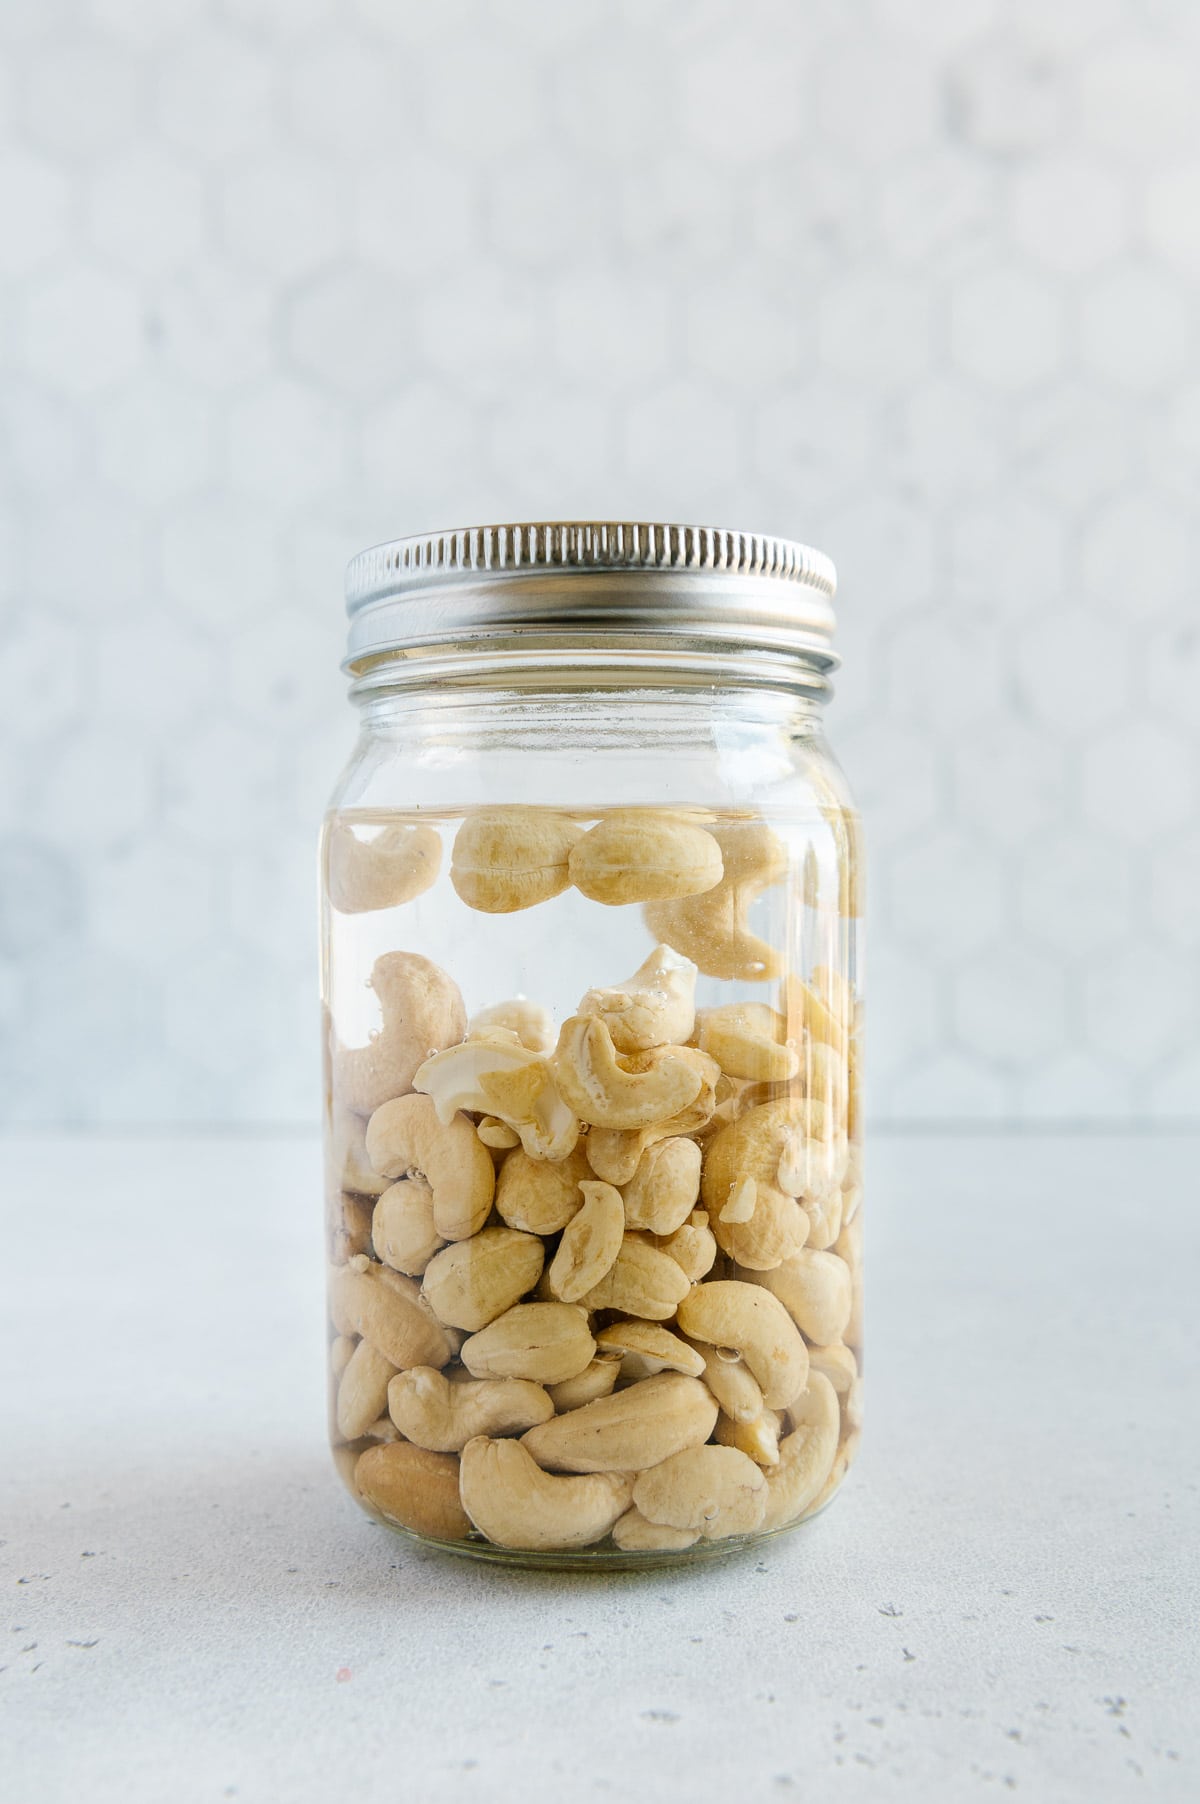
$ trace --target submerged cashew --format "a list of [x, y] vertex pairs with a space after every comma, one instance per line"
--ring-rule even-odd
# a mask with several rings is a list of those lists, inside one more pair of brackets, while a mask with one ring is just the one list
[[700, 1446], [707, 1440], [716, 1423], [717, 1405], [704, 1384], [697, 1378], [665, 1372], [548, 1421], [524, 1434], [521, 1443], [541, 1466], [575, 1473], [637, 1471], [650, 1467], [682, 1449]]
[[800, 1056], [794, 1047], [785, 1043], [787, 1019], [764, 1003], [741, 1003], [705, 1010], [698, 1018], [698, 1045], [717, 1060], [723, 1073], [733, 1078], [764, 1082], [779, 1082], [791, 1079], [800, 1067]]
[[675, 1116], [640, 1129], [626, 1130], [593, 1126], [586, 1139], [586, 1156], [596, 1176], [621, 1188], [633, 1178], [646, 1151], [663, 1139], [699, 1135], [710, 1121], [715, 1109], [719, 1070], [714, 1061], [695, 1049], [678, 1047], [671, 1050], [700, 1062], [701, 1085], [694, 1100]]
[[547, 1388], [557, 1414], [563, 1414], [612, 1393], [620, 1370], [621, 1361], [614, 1357], [598, 1356], [574, 1378], [563, 1381]]
[[701, 1151], [694, 1141], [685, 1137], [672, 1137], [661, 1141], [646, 1150], [633, 1176], [624, 1188], [625, 1221], [631, 1230], [647, 1230], [659, 1236], [671, 1235], [683, 1225], [695, 1206], [699, 1194], [701, 1167]]
[[579, 1186], [584, 1198], [583, 1205], [564, 1229], [558, 1249], [548, 1270], [548, 1284], [553, 1296], [564, 1302], [576, 1302], [601, 1281], [612, 1267], [621, 1250], [625, 1226], [625, 1211], [620, 1192], [612, 1186], [596, 1180], [584, 1180]]
[[513, 1031], [527, 1051], [546, 1052], [553, 1048], [556, 1036], [551, 1015], [543, 1006], [522, 996], [516, 997], [484, 1008], [471, 1017], [468, 1027], [468, 1038], [475, 1037], [488, 1030], [498, 1028]]
[[825, 1376], [812, 1370], [806, 1388], [787, 1410], [793, 1430], [779, 1443], [779, 1463], [767, 1472], [768, 1499], [762, 1527], [770, 1530], [795, 1520], [807, 1510], [825, 1486], [837, 1451], [840, 1428], [840, 1411], [837, 1396]]
[[690, 1337], [716, 1347], [729, 1348], [740, 1354], [762, 1389], [764, 1403], [770, 1408], [786, 1407], [803, 1388], [808, 1371], [808, 1356], [804, 1341], [786, 1309], [773, 1294], [752, 1284], [733, 1280], [715, 1280], [698, 1285], [682, 1300], [678, 1312], [679, 1327]]
[[541, 1238], [506, 1227], [486, 1227], [472, 1237], [446, 1247], [432, 1258], [424, 1273], [422, 1292], [437, 1318], [450, 1326], [477, 1332], [514, 1304], [537, 1284], [545, 1258]]
[[780, 1412], [764, 1410], [751, 1421], [739, 1421], [723, 1413], [718, 1418], [714, 1439], [718, 1444], [736, 1448], [760, 1466], [769, 1467], [779, 1463], [778, 1443], [782, 1419]]
[[434, 829], [425, 825], [386, 824], [370, 841], [359, 838], [348, 820], [335, 821], [328, 838], [328, 892], [333, 907], [343, 913], [359, 913], [395, 907], [429, 890], [439, 874], [442, 852], [441, 839]]
[[691, 1289], [691, 1282], [672, 1258], [641, 1237], [627, 1234], [615, 1261], [601, 1281], [579, 1300], [587, 1310], [611, 1309], [644, 1319], [662, 1321], [670, 1318]]
[[496, 1117], [486, 1115], [477, 1123], [476, 1132], [482, 1143], [494, 1152], [504, 1152], [520, 1145], [520, 1136], [517, 1131]]
[[372, 1170], [366, 1151], [366, 1122], [364, 1117], [341, 1105], [332, 1111], [327, 1166], [328, 1187], [372, 1197], [381, 1193], [388, 1181]]
[[358, 1254], [369, 1254], [372, 1248], [372, 1224], [373, 1206], [371, 1197], [343, 1192], [330, 1206], [330, 1259], [335, 1264], [341, 1264]]
[[439, 1452], [458, 1452], [477, 1435], [496, 1437], [520, 1433], [553, 1417], [555, 1406], [543, 1387], [525, 1380], [505, 1379], [453, 1382], [431, 1367], [418, 1367], [396, 1375], [387, 1386], [387, 1404], [391, 1419], [406, 1439], [420, 1447]]
[[633, 1488], [634, 1505], [649, 1519], [677, 1529], [694, 1529], [710, 1540], [751, 1533], [761, 1524], [767, 1504], [767, 1484], [763, 1472], [746, 1454], [732, 1447], [706, 1444], [673, 1455], [638, 1477]]
[[336, 1417], [338, 1432], [348, 1441], [361, 1437], [386, 1409], [388, 1385], [397, 1369], [368, 1339], [359, 1341], [342, 1374], [337, 1390]]
[[789, 1314], [808, 1340], [828, 1347], [841, 1339], [849, 1321], [852, 1303], [852, 1287], [849, 1269], [841, 1259], [831, 1252], [805, 1248], [773, 1270], [750, 1275], [753, 1282], [766, 1288], [783, 1303]]
[[330, 1366], [335, 1383], [339, 1381], [358, 1343], [352, 1336], [339, 1334], [335, 1336], [330, 1346]]
[[435, 1226], [432, 1189], [423, 1177], [398, 1180], [386, 1189], [376, 1203], [372, 1220], [372, 1240], [378, 1258], [394, 1269], [412, 1276], [421, 1276], [433, 1255], [446, 1244]]
[[[781, 1163], [789, 1154], [808, 1119], [804, 1103], [785, 1098], [753, 1108], [713, 1136], [706, 1149], [701, 1194], [714, 1233], [722, 1250], [750, 1270], [770, 1269], [803, 1247], [810, 1230], [809, 1218], [780, 1182]], [[753, 1194], [744, 1187], [753, 1182]]]
[[853, 1354], [848, 1347], [838, 1341], [826, 1345], [810, 1345], [810, 1367], [827, 1378], [840, 1397], [844, 1398], [859, 1381], [857, 1363]]
[[599, 1017], [575, 1016], [563, 1023], [553, 1061], [555, 1077], [564, 1100], [580, 1119], [603, 1128], [633, 1129], [664, 1121], [686, 1108], [699, 1095], [713, 1062], [694, 1049], [668, 1047], [619, 1058], [606, 1025]]
[[439, 1234], [446, 1240], [463, 1240], [480, 1230], [490, 1211], [495, 1183], [492, 1161], [465, 1115], [457, 1115], [443, 1124], [431, 1099], [422, 1094], [409, 1094], [386, 1103], [373, 1114], [367, 1127], [367, 1146], [372, 1165], [386, 1177], [423, 1177], [431, 1187], [433, 1220]]
[[502, 1163], [496, 1180], [495, 1203], [497, 1211], [509, 1226], [543, 1236], [554, 1234], [565, 1228], [582, 1204], [581, 1182], [592, 1175], [582, 1148], [577, 1148], [564, 1161], [552, 1162], [534, 1158], [522, 1149], [513, 1151]]
[[723, 1413], [736, 1422], [744, 1424], [756, 1421], [764, 1412], [762, 1388], [740, 1356], [723, 1347], [707, 1346], [701, 1343], [696, 1348], [704, 1360], [704, 1379], [720, 1406]]
[[461, 1109], [493, 1115], [515, 1129], [527, 1151], [534, 1156], [550, 1159], [567, 1157], [579, 1137], [579, 1121], [563, 1101], [555, 1085], [546, 1058], [523, 1047], [515, 1034], [506, 1035], [504, 1030], [489, 1029], [484, 1037], [465, 1041], [426, 1060], [413, 1076], [414, 1089], [432, 1097], [440, 1118], [446, 1123]]
[[471, 907], [488, 913], [509, 913], [535, 905], [558, 895], [569, 886], [568, 856], [583, 830], [566, 816], [547, 809], [523, 806], [483, 808], [468, 816], [457, 831], [452, 854], [450, 878], [459, 897]]
[[846, 1264], [851, 1276], [851, 1310], [843, 1336], [848, 1345], [859, 1350], [862, 1344], [863, 1312], [862, 1229], [862, 1214], [856, 1214], [852, 1222], [843, 1229], [831, 1250]]
[[787, 1021], [787, 1038], [798, 1044], [806, 1033], [814, 1041], [827, 1044], [836, 1051], [844, 1050], [847, 1034], [847, 1026], [830, 1005], [828, 992], [824, 995], [795, 975], [787, 975], [783, 984], [783, 1011]]
[[678, 1264], [690, 1282], [696, 1283], [712, 1269], [717, 1255], [717, 1243], [708, 1225], [708, 1217], [704, 1211], [695, 1211], [674, 1233], [655, 1239], [654, 1244], [658, 1250], [667, 1254]]
[[787, 874], [787, 847], [764, 822], [742, 821], [711, 829], [721, 849], [724, 873], [719, 884], [701, 895], [647, 904], [645, 920], [651, 933], [694, 961], [705, 975], [736, 981], [763, 981], [780, 975], [780, 954], [767, 942], [750, 932], [748, 912], [760, 893]]
[[694, 1028], [696, 966], [665, 944], [659, 944], [630, 978], [612, 987], [588, 990], [580, 1002], [578, 1013], [602, 1018], [619, 1053], [633, 1053], [688, 1040]]
[[591, 1361], [596, 1350], [584, 1309], [571, 1304], [538, 1302], [515, 1305], [462, 1344], [460, 1359], [474, 1377], [519, 1377], [547, 1386], [578, 1376]]
[[431, 961], [415, 953], [388, 952], [376, 960], [369, 983], [381, 1002], [382, 1024], [363, 1047], [348, 1048], [337, 1042], [332, 1049], [333, 1084], [338, 1101], [358, 1114], [369, 1115], [387, 1101], [406, 1094], [419, 1067], [434, 1052], [461, 1041], [466, 1029], [466, 1012], [460, 992], [451, 978]]
[[629, 1506], [632, 1485], [626, 1474], [602, 1472], [572, 1477], [552, 1476], [544, 1472], [519, 1442], [478, 1437], [466, 1445], [461, 1456], [460, 1492], [463, 1506], [474, 1525], [495, 1545], [523, 1550], [551, 1550], [586, 1546], [602, 1539]]
[[361, 1497], [383, 1517], [418, 1534], [441, 1540], [459, 1540], [469, 1534], [471, 1525], [459, 1498], [459, 1460], [451, 1455], [437, 1454], [402, 1441], [369, 1449], [360, 1456], [354, 1469], [354, 1484]]
[[330, 1315], [338, 1334], [358, 1334], [367, 1340], [398, 1370], [421, 1364], [444, 1365], [451, 1357], [455, 1348], [445, 1329], [421, 1302], [418, 1287], [410, 1279], [360, 1256], [331, 1271], [329, 1287]]
[[570, 879], [577, 889], [591, 900], [613, 905], [688, 897], [713, 889], [722, 876], [722, 855], [714, 835], [673, 813], [651, 809], [627, 809], [614, 812], [585, 833], [572, 848], [569, 861]]
[[676, 1371], [692, 1377], [702, 1376], [705, 1368], [705, 1358], [697, 1349], [659, 1324], [638, 1320], [623, 1320], [611, 1324], [596, 1333], [596, 1343], [600, 1352], [612, 1351], [634, 1355], [645, 1363], [647, 1375], [655, 1375], [664, 1370]]
[[632, 1507], [613, 1525], [612, 1538], [616, 1546], [623, 1551], [681, 1551], [690, 1547], [700, 1538], [698, 1530], [680, 1530], [649, 1521], [636, 1507]]

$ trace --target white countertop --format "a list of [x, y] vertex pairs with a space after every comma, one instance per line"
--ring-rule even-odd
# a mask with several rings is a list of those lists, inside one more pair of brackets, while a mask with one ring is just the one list
[[1021, 1793], [1039, 1803], [1199, 1798], [1197, 1307], [1200, 1142], [1193, 1138], [877, 1137], [871, 1151], [867, 1436], [843, 1496], [810, 1527], [727, 1563], [653, 1575], [526, 1575], [428, 1553], [368, 1523], [340, 1489], [324, 1448], [318, 1155], [314, 1141], [279, 1138], [1, 1141], [4, 1450], [0, 1506], [9, 1618], [0, 1659], [4, 1799], [14, 1803], [299, 1804], [577, 1799], [943, 1801]]

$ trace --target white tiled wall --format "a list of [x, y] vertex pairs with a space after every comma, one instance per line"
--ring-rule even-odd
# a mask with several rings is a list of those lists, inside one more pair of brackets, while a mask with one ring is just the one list
[[863, 799], [873, 844], [872, 1093], [877, 1117], [1126, 1120], [1200, 1115], [1200, 519], [1200, 4], [1172, 0], [0, 0], [0, 330], [3, 347], [0, 908], [1, 1112], [13, 1123], [305, 1120], [315, 1108], [311, 836], [351, 728], [339, 674], [341, 565], [354, 549], [402, 530], [542, 513], [705, 519], [810, 537], [839, 561], [845, 674], [830, 726]]

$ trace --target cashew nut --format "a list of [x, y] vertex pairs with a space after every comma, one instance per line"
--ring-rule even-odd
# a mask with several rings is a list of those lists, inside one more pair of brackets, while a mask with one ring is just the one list
[[680, 1267], [690, 1282], [697, 1283], [712, 1269], [717, 1253], [717, 1243], [708, 1225], [708, 1217], [704, 1211], [695, 1211], [673, 1234], [655, 1239], [654, 1243], [658, 1250], [668, 1254]]
[[595, 1347], [584, 1309], [571, 1304], [538, 1302], [515, 1305], [465, 1342], [461, 1349], [461, 1360], [474, 1377], [516, 1377], [551, 1386], [579, 1375], [594, 1357]]
[[367, 1149], [374, 1168], [389, 1178], [423, 1177], [431, 1187], [433, 1221], [439, 1234], [446, 1240], [464, 1240], [481, 1228], [490, 1211], [495, 1183], [493, 1164], [468, 1118], [460, 1114], [443, 1124], [431, 1099], [415, 1092], [385, 1103], [372, 1116], [367, 1127]]
[[841, 1339], [849, 1321], [852, 1303], [851, 1275], [846, 1264], [832, 1252], [810, 1249], [806, 1247], [773, 1270], [750, 1274], [751, 1281], [767, 1289], [780, 1300], [807, 1340], [828, 1347]]
[[692, 1034], [695, 1017], [694, 997], [697, 967], [664, 944], [657, 945], [632, 977], [613, 987], [589, 990], [579, 1003], [579, 1015], [595, 1015], [604, 1021], [617, 1052], [626, 1054], [649, 1050], [664, 1044], [686, 1042]]
[[631, 1481], [624, 1473], [600, 1472], [567, 1478], [544, 1473], [520, 1442], [480, 1436], [468, 1443], [461, 1456], [460, 1492], [463, 1506], [477, 1529], [496, 1545], [523, 1550], [566, 1549], [590, 1545], [603, 1539], [631, 1502]]
[[418, 1446], [437, 1452], [460, 1452], [477, 1434], [498, 1437], [522, 1432], [554, 1416], [554, 1404], [542, 1386], [519, 1379], [490, 1379], [478, 1381], [452, 1382], [431, 1367], [417, 1367], [396, 1375], [387, 1386], [387, 1405], [392, 1421], [406, 1439]]
[[523, 1047], [515, 1034], [489, 1028], [484, 1036], [450, 1047], [425, 1061], [414, 1075], [413, 1088], [432, 1097], [442, 1121], [449, 1121], [458, 1110], [492, 1114], [515, 1129], [527, 1151], [537, 1157], [552, 1159], [568, 1156], [579, 1136], [579, 1122], [558, 1093], [546, 1058]]
[[680, 1551], [692, 1547], [699, 1538], [699, 1530], [679, 1530], [649, 1521], [636, 1507], [632, 1507], [613, 1525], [612, 1536], [615, 1545], [623, 1551]]
[[764, 1405], [771, 1408], [786, 1407], [803, 1388], [808, 1371], [808, 1351], [798, 1330], [782, 1303], [773, 1294], [753, 1284], [732, 1280], [715, 1280], [698, 1285], [682, 1300], [678, 1312], [679, 1327], [690, 1337], [716, 1347], [729, 1348], [740, 1354], [762, 1389]]
[[742, 1359], [727, 1348], [699, 1344], [696, 1349], [704, 1359], [704, 1379], [724, 1414], [734, 1421], [743, 1424], [755, 1421], [762, 1415], [764, 1408], [762, 1389]]
[[495, 1207], [508, 1226], [543, 1236], [561, 1232], [582, 1205], [581, 1182], [592, 1174], [582, 1148], [577, 1148], [564, 1161], [552, 1162], [532, 1157], [522, 1149], [513, 1151], [502, 1163], [496, 1180]]
[[527, 1050], [540, 1053], [552, 1050], [556, 1038], [551, 1015], [547, 1009], [523, 996], [519, 996], [484, 1008], [471, 1017], [468, 1027], [468, 1038], [476, 1037], [487, 1030], [497, 1028], [510, 1030], [516, 1034], [520, 1042]]
[[693, 960], [705, 975], [736, 981], [763, 981], [780, 975], [780, 958], [774, 947], [751, 932], [748, 923], [749, 910], [761, 891], [782, 879], [788, 868], [787, 848], [764, 822], [742, 821], [711, 829], [721, 849], [724, 873], [719, 884], [700, 895], [647, 904], [644, 917], [650, 932]]
[[716, 1105], [716, 1092], [720, 1077], [716, 1062], [692, 1048], [673, 1048], [677, 1054], [688, 1054], [704, 1062], [701, 1066], [701, 1087], [692, 1103], [673, 1117], [640, 1129], [624, 1130], [593, 1126], [587, 1136], [585, 1149], [588, 1161], [597, 1177], [622, 1187], [632, 1179], [645, 1152], [660, 1140], [700, 1134], [713, 1117]]
[[584, 1180], [579, 1186], [585, 1201], [566, 1227], [548, 1272], [548, 1284], [553, 1296], [564, 1302], [576, 1302], [600, 1283], [615, 1262], [621, 1250], [625, 1226], [625, 1211], [620, 1191], [598, 1180]]
[[800, 1057], [794, 1046], [785, 1043], [787, 1019], [766, 1004], [750, 1002], [704, 1010], [697, 1018], [699, 1047], [717, 1059], [723, 1073], [732, 1078], [764, 1082], [784, 1082], [795, 1076], [800, 1066]]
[[828, 994], [824, 995], [795, 975], [788, 974], [783, 981], [783, 1009], [787, 1022], [788, 1038], [798, 1044], [806, 1033], [813, 1041], [827, 1044], [836, 1051], [844, 1050], [847, 1033], [846, 1024], [830, 1005]]
[[650, 1520], [679, 1529], [695, 1529], [708, 1540], [755, 1532], [762, 1522], [767, 1505], [767, 1482], [761, 1469], [739, 1449], [720, 1445], [703, 1445], [674, 1454], [637, 1478], [632, 1489], [635, 1506]]
[[555, 1077], [564, 1100], [580, 1119], [603, 1128], [635, 1129], [675, 1117], [699, 1096], [710, 1067], [715, 1085], [714, 1064], [694, 1049], [668, 1047], [619, 1058], [606, 1024], [596, 1016], [575, 1016], [563, 1023], [553, 1061]]
[[523, 806], [506, 806], [478, 810], [464, 820], [456, 836], [452, 852], [451, 881], [459, 897], [472, 908], [489, 913], [507, 913], [525, 909], [557, 896], [569, 886], [568, 856], [583, 830], [566, 816], [547, 809]]
[[335, 1383], [339, 1381], [358, 1343], [352, 1336], [338, 1334], [330, 1344], [330, 1365], [333, 1378]]
[[395, 907], [429, 890], [439, 874], [442, 852], [440, 837], [434, 829], [425, 825], [387, 824], [369, 840], [359, 838], [348, 819], [334, 822], [328, 838], [328, 893], [333, 907], [343, 913], [359, 913]]
[[432, 1257], [446, 1244], [435, 1225], [432, 1188], [423, 1178], [415, 1177], [391, 1184], [376, 1201], [371, 1227], [371, 1237], [378, 1258], [395, 1270], [414, 1276], [421, 1276]]
[[472, 1237], [445, 1247], [430, 1260], [423, 1277], [422, 1292], [437, 1318], [450, 1326], [477, 1332], [514, 1305], [536, 1284], [543, 1267], [544, 1249], [541, 1238], [506, 1227], [486, 1227]]
[[453, 1356], [454, 1346], [445, 1329], [421, 1302], [418, 1286], [409, 1279], [360, 1255], [331, 1271], [329, 1285], [330, 1316], [338, 1334], [357, 1334], [369, 1341], [397, 1369], [424, 1364], [442, 1366]]
[[701, 1167], [701, 1150], [692, 1139], [677, 1136], [662, 1140], [647, 1149], [624, 1190], [625, 1219], [630, 1230], [647, 1230], [659, 1236], [669, 1235], [681, 1228], [695, 1206], [699, 1194]]
[[696, 1378], [668, 1372], [640, 1382], [546, 1422], [524, 1434], [521, 1443], [541, 1466], [574, 1473], [637, 1471], [653, 1466], [678, 1450], [699, 1446], [707, 1440], [716, 1422], [718, 1407], [704, 1384]]
[[840, 1409], [835, 1391], [823, 1374], [810, 1372], [807, 1388], [792, 1403], [787, 1413], [793, 1430], [779, 1443], [779, 1462], [767, 1472], [768, 1499], [762, 1526], [765, 1530], [779, 1527], [798, 1518], [809, 1508], [827, 1481], [837, 1451], [840, 1428]]
[[[808, 1217], [780, 1182], [780, 1167], [807, 1121], [806, 1104], [784, 1098], [752, 1109], [714, 1135], [706, 1148], [701, 1193], [718, 1244], [741, 1265], [752, 1270], [771, 1269], [803, 1246], [811, 1228]], [[754, 1191], [745, 1190], [752, 1181]]]
[[840, 1397], [844, 1399], [858, 1381], [858, 1367], [854, 1355], [847, 1346], [839, 1342], [824, 1344], [810, 1345], [810, 1368], [826, 1377]]
[[361, 1115], [369, 1115], [382, 1104], [411, 1090], [414, 1074], [430, 1054], [462, 1040], [466, 1027], [466, 1012], [457, 984], [435, 964], [416, 953], [388, 952], [375, 961], [369, 984], [380, 1000], [382, 1024], [363, 1047], [348, 1048], [337, 1042], [332, 1049], [334, 1090], [340, 1103]]
[[384, 1355], [366, 1339], [361, 1339], [347, 1363], [337, 1388], [336, 1419], [338, 1431], [347, 1442], [361, 1437], [386, 1409], [388, 1384], [397, 1370]]
[[846, 1264], [851, 1276], [851, 1309], [843, 1337], [850, 1347], [861, 1349], [863, 1321], [862, 1221], [861, 1214], [856, 1214], [852, 1222], [844, 1228], [831, 1249]]
[[714, 835], [675, 814], [653, 809], [627, 809], [614, 812], [587, 831], [572, 848], [569, 861], [570, 880], [582, 894], [595, 901], [613, 905], [688, 897], [712, 889], [722, 876], [722, 855]]
[[781, 1412], [764, 1409], [757, 1417], [749, 1421], [739, 1421], [721, 1412], [713, 1437], [718, 1444], [736, 1448], [760, 1466], [766, 1467], [777, 1465], [779, 1458], [778, 1446], [782, 1419]]
[[327, 1168], [328, 1187], [367, 1196], [378, 1196], [386, 1186], [386, 1181], [371, 1169], [366, 1150], [366, 1122], [363, 1116], [341, 1105], [333, 1109], [330, 1128]]
[[494, 1116], [484, 1115], [477, 1124], [476, 1131], [481, 1141], [490, 1151], [502, 1153], [520, 1145], [520, 1136], [517, 1131]]
[[354, 1483], [360, 1495], [380, 1516], [418, 1534], [441, 1540], [459, 1540], [469, 1534], [471, 1525], [459, 1498], [459, 1460], [452, 1455], [435, 1453], [402, 1441], [370, 1448], [361, 1454], [354, 1469]]
[[691, 1289], [691, 1282], [672, 1258], [641, 1237], [627, 1233], [615, 1261], [601, 1281], [579, 1300], [587, 1310], [610, 1309], [643, 1319], [662, 1321], [670, 1318]]
[[688, 1343], [659, 1324], [638, 1320], [620, 1320], [598, 1331], [595, 1336], [597, 1347], [601, 1353], [612, 1351], [634, 1355], [645, 1363], [646, 1369], [642, 1376], [655, 1375], [664, 1370], [676, 1371], [692, 1377], [702, 1376], [705, 1369], [705, 1356]]
[[341, 1264], [357, 1254], [370, 1253], [372, 1246], [372, 1200], [367, 1196], [343, 1192], [330, 1205], [330, 1255], [332, 1263]]
[[616, 1357], [598, 1356], [574, 1378], [547, 1387], [556, 1412], [560, 1415], [612, 1393], [622, 1364]]

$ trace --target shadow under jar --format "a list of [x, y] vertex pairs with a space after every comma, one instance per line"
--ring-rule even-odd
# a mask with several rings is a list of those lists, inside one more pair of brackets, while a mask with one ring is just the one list
[[795, 543], [702, 528], [624, 523], [556, 523], [473, 529], [400, 541], [361, 554], [348, 569], [349, 670], [362, 733], [329, 809], [322, 840], [330, 1414], [335, 1463], [349, 1491], [378, 1521], [461, 1553], [525, 1564], [619, 1566], [683, 1562], [728, 1551], [811, 1518], [836, 1492], [857, 1450], [861, 1417], [861, 861], [858, 819], [820, 724], [831, 671], [833, 566]]

